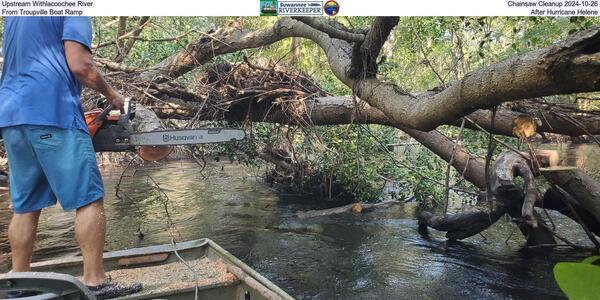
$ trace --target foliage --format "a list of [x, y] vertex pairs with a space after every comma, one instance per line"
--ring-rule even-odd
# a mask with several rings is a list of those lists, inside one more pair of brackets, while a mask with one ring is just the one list
[[554, 268], [554, 275], [557, 282], [562, 291], [571, 299], [597, 299], [600, 294], [600, 256], [594, 256], [584, 259], [581, 263], [565, 262], [557, 263]]

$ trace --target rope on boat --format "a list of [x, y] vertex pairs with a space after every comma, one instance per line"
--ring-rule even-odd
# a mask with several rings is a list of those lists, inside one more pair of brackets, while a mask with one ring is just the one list
[[177, 258], [193, 273], [195, 280], [195, 300], [198, 300], [199, 287], [198, 278], [199, 277], [196, 271], [180, 256], [177, 250], [176, 243], [174, 238], [171, 234], [171, 245], [173, 246], [173, 250]]

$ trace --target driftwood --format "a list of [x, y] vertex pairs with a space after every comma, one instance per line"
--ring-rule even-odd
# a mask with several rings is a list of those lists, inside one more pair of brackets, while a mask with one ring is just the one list
[[[499, 200], [513, 199], [519, 196], [523, 196], [523, 202], [521, 214], [525, 222], [534, 228], [537, 227], [537, 221], [534, 215], [533, 206], [539, 201], [540, 197], [529, 162], [526, 158], [527, 154], [519, 154], [507, 151], [500, 154], [497, 159], [494, 167], [495, 171], [490, 174], [490, 178], [492, 193]], [[524, 179], [524, 188], [523, 192], [516, 184], [515, 179], [518, 175]]]
[[[517, 153], [508, 151], [499, 155], [494, 166], [494, 170], [490, 175], [490, 182], [493, 206], [492, 210], [463, 213], [452, 215], [436, 216], [429, 212], [422, 212], [419, 217], [419, 230], [425, 233], [428, 227], [447, 232], [446, 237], [452, 240], [465, 238], [476, 234], [484, 230], [499, 219], [504, 213], [508, 213], [516, 223], [523, 234], [527, 239], [527, 246], [555, 244], [554, 234], [535, 210], [534, 206], [555, 210], [583, 225], [591, 239], [595, 239], [593, 235], [600, 236], [600, 183], [576, 168], [556, 167], [557, 158], [555, 153], [549, 152], [537, 153], [539, 161], [544, 168], [540, 169], [545, 177], [557, 187], [548, 189], [542, 200], [538, 192], [530, 162], [526, 153]], [[522, 177], [524, 181], [523, 189], [515, 183], [515, 177]], [[486, 200], [483, 196], [479, 200]]]
[[[527, 246], [531, 246], [549, 244], [554, 244], [555, 240], [551, 232], [547, 230], [547, 226], [539, 215], [534, 209], [535, 205], [540, 202], [540, 197], [528, 155], [524, 153], [516, 153], [511, 151], [507, 151], [500, 154], [497, 159], [495, 165], [495, 172], [490, 173], [490, 178], [493, 196], [502, 202], [515, 203], [514, 200], [518, 199], [515, 205], [511, 205], [511, 209], [508, 212], [511, 217], [515, 221], [521, 232], [527, 239]], [[524, 181], [524, 186], [522, 190], [515, 181], [518, 176], [522, 177]], [[549, 165], [544, 162], [544, 166]]]
[[427, 226], [431, 227], [439, 231], [447, 231], [446, 236], [449, 240], [460, 240], [477, 234], [488, 228], [507, 212], [512, 207], [503, 204], [498, 206], [491, 212], [481, 210], [457, 214], [437, 216], [430, 212], [424, 211], [420, 213], [418, 218], [419, 228], [419, 232], [423, 233], [427, 233]]
[[[351, 212], [356, 212], [359, 210], [363, 212], [371, 211], [377, 208], [383, 208], [402, 203], [401, 201], [395, 200], [388, 200], [377, 203], [355, 203], [333, 208], [320, 210], [312, 210], [304, 212], [297, 212], [296, 217], [303, 219], [317, 217], [333, 215]], [[357, 205], [360, 205], [360, 210]]]
[[[419, 216], [419, 231], [425, 233], [428, 226], [441, 231], [447, 231], [446, 237], [452, 240], [463, 239], [477, 234], [486, 229], [507, 213], [515, 220], [521, 232], [527, 239], [527, 245], [530, 246], [555, 243], [552, 233], [548, 231], [540, 216], [535, 212], [534, 207], [539, 202], [540, 198], [529, 163], [526, 154], [507, 151], [499, 155], [489, 178], [493, 199], [486, 199], [486, 193], [482, 193], [479, 198], [479, 203], [488, 202], [483, 204], [493, 203], [492, 208], [452, 215], [437, 216], [429, 212], [422, 212]], [[524, 189], [520, 188], [515, 181], [516, 176], [522, 177], [525, 182]]]

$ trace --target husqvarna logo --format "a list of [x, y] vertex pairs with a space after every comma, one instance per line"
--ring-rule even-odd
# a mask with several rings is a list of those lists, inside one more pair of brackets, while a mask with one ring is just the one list
[[199, 139], [202, 139], [202, 136], [190, 135], [181, 135], [183, 136], [168, 134], [163, 134], [163, 142], [168, 143], [166, 142], [177, 141], [187, 141]]

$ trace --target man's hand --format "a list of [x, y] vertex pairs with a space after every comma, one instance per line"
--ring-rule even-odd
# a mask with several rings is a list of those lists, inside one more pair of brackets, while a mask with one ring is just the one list
[[124, 104], [125, 100], [123, 96], [119, 93], [113, 90], [111, 94], [107, 98], [108, 101], [113, 105], [115, 109], [119, 109], [123, 114], [124, 110]]

